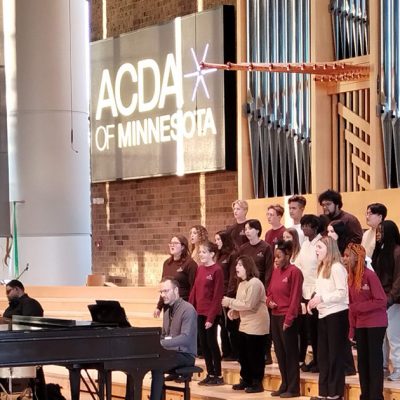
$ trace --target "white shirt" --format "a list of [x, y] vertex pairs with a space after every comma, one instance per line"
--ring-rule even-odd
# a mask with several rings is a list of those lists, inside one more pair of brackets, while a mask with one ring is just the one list
[[295, 228], [298, 234], [299, 238], [299, 243], [301, 247], [305, 240], [305, 236], [303, 230], [301, 228], [301, 224], [296, 224], [291, 227]]
[[310, 243], [309, 238], [305, 238], [298, 255], [295, 261], [295, 265], [302, 271], [304, 277], [302, 294], [305, 299], [309, 300], [315, 291], [315, 287], [317, 276], [317, 272], [318, 262], [315, 248], [316, 244], [322, 237], [319, 233]]
[[321, 296], [322, 302], [317, 307], [319, 314], [319, 318], [323, 318], [331, 314], [339, 312], [348, 309], [349, 298], [348, 293], [348, 287], [347, 272], [344, 266], [341, 263], [337, 262], [332, 265], [330, 277], [328, 278], [323, 278], [323, 268], [320, 272], [316, 281], [316, 295]]
[[361, 243], [363, 247], [364, 247], [366, 251], [366, 255], [371, 258], [376, 245], [376, 229], [372, 228], [370, 228], [364, 232]]

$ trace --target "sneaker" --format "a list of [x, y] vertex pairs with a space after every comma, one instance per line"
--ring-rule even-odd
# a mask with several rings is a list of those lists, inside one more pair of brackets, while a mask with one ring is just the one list
[[239, 383], [238, 384], [234, 384], [232, 387], [233, 390], [245, 390], [249, 385], [250, 387], [250, 385], [246, 383], [246, 382], [241, 379]]
[[224, 381], [223, 377], [214, 376], [205, 384], [208, 386], [220, 386], [225, 384]]
[[357, 371], [356, 370], [352, 368], [353, 369], [349, 369], [345, 371], [345, 376], [353, 376], [357, 374]]
[[314, 365], [310, 367], [309, 371], [312, 373], [319, 373], [319, 368], [317, 364], [314, 364]]
[[197, 385], [207, 385], [213, 378], [212, 376], [208, 375], [207, 374], [206, 378], [205, 378], [197, 383], [199, 384]]
[[245, 392], [248, 393], [257, 393], [264, 392], [264, 388], [262, 384], [260, 383], [246, 387], [248, 388], [245, 388]]
[[387, 379], [391, 381], [400, 381], [400, 368], [394, 368], [393, 372], [389, 375]]

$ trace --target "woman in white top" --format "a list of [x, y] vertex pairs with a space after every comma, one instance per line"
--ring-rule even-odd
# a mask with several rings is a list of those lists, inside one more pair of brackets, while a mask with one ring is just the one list
[[315, 294], [308, 304], [308, 312], [317, 307], [319, 313], [318, 332], [318, 363], [320, 372], [319, 379], [319, 396], [310, 398], [313, 400], [322, 399], [339, 399], [343, 398], [345, 386], [345, 370], [344, 365], [346, 342], [349, 330], [348, 311], [348, 293], [347, 272], [341, 261], [341, 256], [336, 241], [329, 237], [322, 237], [316, 245], [316, 252], [319, 263]]
[[233, 390], [245, 390], [246, 393], [255, 393], [264, 391], [262, 383], [264, 375], [265, 353], [267, 336], [270, 326], [269, 315], [266, 304], [266, 294], [264, 285], [258, 277], [259, 272], [252, 258], [248, 256], [244, 255], [237, 258], [236, 272], [237, 276], [240, 281], [237, 291], [236, 298], [224, 297], [222, 301], [222, 305], [229, 308], [228, 317], [231, 319], [240, 318], [239, 335], [239, 361], [241, 368], [240, 372], [241, 378], [240, 383], [233, 385]]

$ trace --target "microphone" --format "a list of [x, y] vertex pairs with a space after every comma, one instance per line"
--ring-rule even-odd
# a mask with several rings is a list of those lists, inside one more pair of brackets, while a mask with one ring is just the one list
[[24, 270], [18, 275], [19, 276], [14, 279], [19, 280], [22, 275], [27, 271], [29, 270], [29, 263], [27, 263], [25, 268], [24, 269]]

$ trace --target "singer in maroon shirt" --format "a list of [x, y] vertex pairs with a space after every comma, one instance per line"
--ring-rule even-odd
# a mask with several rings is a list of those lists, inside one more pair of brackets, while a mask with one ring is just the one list
[[384, 380], [383, 365], [383, 341], [388, 323], [387, 310], [387, 297], [379, 279], [375, 272], [365, 267], [365, 259], [366, 253], [365, 248], [358, 244], [350, 243], [347, 247], [344, 253], [343, 262], [348, 271], [349, 291], [349, 321], [350, 325], [349, 334], [350, 339], [356, 338], [357, 344], [357, 354], [358, 368], [361, 392], [360, 399], [371, 400], [383, 400], [383, 384]]
[[281, 384], [278, 390], [271, 393], [272, 396], [279, 396], [285, 398], [295, 397], [299, 396], [300, 390], [299, 356], [298, 335], [298, 318], [302, 295], [303, 276], [301, 270], [290, 263], [292, 252], [292, 242], [278, 241], [274, 253], [274, 268], [269, 286], [267, 292], [267, 306], [272, 310], [271, 327], [272, 337], [281, 375]]

